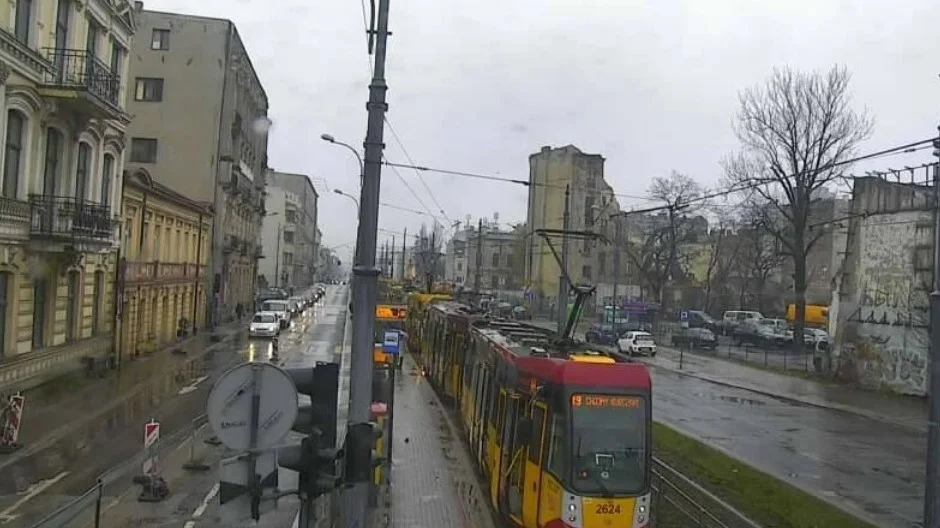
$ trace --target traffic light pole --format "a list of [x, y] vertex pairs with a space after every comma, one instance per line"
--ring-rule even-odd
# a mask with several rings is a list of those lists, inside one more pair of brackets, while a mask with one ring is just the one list
[[[374, 319], [379, 271], [375, 265], [376, 241], [377, 237], [385, 113], [387, 109], [385, 73], [386, 52], [390, 0], [378, 0], [377, 22], [374, 33], [375, 41], [375, 52], [373, 76], [369, 89], [367, 129], [364, 145], [364, 175], [361, 188], [359, 222], [357, 236], [357, 258], [353, 270], [355, 283], [353, 305], [354, 310], [349, 397], [349, 423], [346, 446], [347, 465], [369, 465], [372, 453], [370, 443], [351, 440], [362, 427], [357, 425], [371, 422]], [[351, 475], [347, 472], [347, 488], [344, 493], [343, 516], [347, 528], [368, 528], [371, 524], [368, 508], [370, 479], [368, 473]]]

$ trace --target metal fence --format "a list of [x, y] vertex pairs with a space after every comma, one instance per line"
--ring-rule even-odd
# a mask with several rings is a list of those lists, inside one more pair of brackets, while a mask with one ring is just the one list
[[[140, 489], [134, 482], [134, 477], [141, 475], [142, 465], [149, 452], [141, 450], [138, 454], [98, 476], [94, 484], [83, 493], [71, 501], [60, 507], [35, 524], [30, 528], [91, 527], [99, 528], [106, 525], [107, 507], [114, 504], [124, 495]], [[180, 446], [186, 441], [190, 441], [190, 463], [195, 456], [195, 442], [208, 421], [206, 415], [200, 415], [187, 426], [166, 437], [160, 438], [156, 443], [154, 452], [162, 460], [166, 455]]]
[[761, 528], [760, 525], [748, 518], [742, 513], [661, 460], [653, 457], [652, 482], [653, 491], [651, 519], [655, 528]]

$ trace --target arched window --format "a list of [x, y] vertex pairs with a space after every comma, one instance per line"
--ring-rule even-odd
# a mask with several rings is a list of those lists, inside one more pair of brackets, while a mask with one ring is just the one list
[[112, 185], [115, 160], [111, 154], [106, 154], [104, 157], [101, 178], [101, 192], [100, 203], [105, 206], [110, 206]]
[[75, 177], [75, 197], [77, 202], [84, 202], [88, 197], [88, 177], [90, 169], [91, 157], [91, 147], [86, 143], [80, 142], [78, 148], [78, 152]]
[[46, 142], [43, 181], [43, 195], [50, 197], [56, 195], [57, 187], [57, 182], [60, 180], [61, 164], [63, 157], [63, 136], [56, 128], [48, 128], [46, 135]]
[[6, 139], [5, 146], [2, 192], [4, 197], [16, 199], [17, 195], [19, 179], [23, 158], [23, 149], [25, 125], [25, 118], [21, 112], [14, 110], [9, 110], [7, 114]]

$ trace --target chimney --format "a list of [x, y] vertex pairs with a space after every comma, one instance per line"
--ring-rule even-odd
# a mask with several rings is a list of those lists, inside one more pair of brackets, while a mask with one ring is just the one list
[[141, 0], [136, 0], [134, 3], [134, 8], [136, 12], [140, 13], [144, 8], [144, 4]]
[[549, 146], [545, 146], [541, 147], [541, 153], [546, 153], [551, 151], [551, 147]]

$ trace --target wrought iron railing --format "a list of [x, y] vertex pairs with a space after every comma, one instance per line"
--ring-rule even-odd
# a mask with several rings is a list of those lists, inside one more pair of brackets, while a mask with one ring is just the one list
[[54, 48], [46, 48], [48, 59], [52, 65], [52, 69], [46, 73], [44, 81], [48, 85], [84, 90], [115, 107], [120, 107], [120, 76], [112, 71], [108, 65], [86, 50]]
[[110, 241], [113, 237], [115, 221], [112, 217], [109, 206], [63, 196], [34, 195], [29, 196], [30, 236], [40, 238], [82, 239], [104, 242]]
[[30, 215], [30, 207], [29, 203], [15, 199], [0, 197], [0, 220], [28, 222]]
[[127, 261], [123, 263], [125, 281], [129, 283], [171, 280], [190, 279], [205, 275], [205, 265], [199, 265], [192, 263], [175, 263], [155, 261]]

